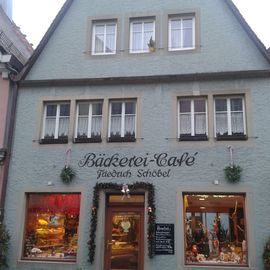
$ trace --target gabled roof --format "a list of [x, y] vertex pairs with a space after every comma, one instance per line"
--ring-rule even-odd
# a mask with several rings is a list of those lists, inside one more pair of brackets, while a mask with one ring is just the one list
[[[21, 73], [19, 80], [24, 80], [25, 78], [36, 61], [52, 35], [58, 26], [68, 10], [74, 0], [67, 0], [62, 7], [52, 23], [42, 39], [34, 52], [32, 56], [29, 60], [24, 69]], [[225, 2], [247, 34], [261, 53], [266, 59], [270, 64], [270, 54], [264, 45], [255, 33], [248, 24], [235, 5], [231, 0], [221, 0]]]

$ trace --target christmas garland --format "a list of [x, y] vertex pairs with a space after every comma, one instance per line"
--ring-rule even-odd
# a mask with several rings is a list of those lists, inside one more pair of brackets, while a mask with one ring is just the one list
[[225, 177], [229, 182], [234, 183], [239, 181], [241, 177], [242, 168], [238, 165], [230, 165], [232, 166], [228, 166], [224, 169], [225, 173]]
[[[153, 184], [149, 183], [141, 182], [137, 182], [128, 185], [130, 190], [142, 189], [148, 191], [147, 209], [148, 211], [148, 226], [147, 230], [148, 246], [148, 254], [149, 258], [153, 258], [155, 254], [154, 246], [155, 240], [155, 224], [156, 220], [155, 209], [156, 211], [155, 204], [155, 192]], [[95, 242], [96, 233], [98, 217], [98, 213], [100, 193], [101, 190], [117, 190], [121, 191], [123, 184], [119, 184], [110, 182], [111, 183], [96, 183], [93, 192], [93, 196], [91, 216], [90, 236], [90, 240], [88, 241], [89, 253], [89, 262], [92, 264], [94, 261], [96, 245]]]

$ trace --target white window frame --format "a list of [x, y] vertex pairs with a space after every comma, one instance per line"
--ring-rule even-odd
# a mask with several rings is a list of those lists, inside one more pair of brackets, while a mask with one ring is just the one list
[[[227, 120], [228, 136], [232, 136], [234, 134], [232, 134], [231, 115], [232, 114], [231, 107], [231, 99], [240, 98], [242, 99], [242, 106], [243, 110], [241, 111], [243, 115], [243, 131], [244, 129], [243, 135], [245, 136], [247, 135], [246, 124], [246, 120], [245, 101], [245, 97], [243, 96], [216, 96], [214, 99], [214, 127], [215, 135], [214, 133], [215, 138], [217, 137], [216, 122], [216, 100], [221, 99], [226, 99], [227, 105]], [[241, 112], [239, 111], [232, 111], [235, 112]]]
[[[76, 106], [76, 115], [75, 132], [75, 138], [81, 138], [79, 137], [78, 136], [78, 128], [79, 110], [79, 105], [82, 104], [87, 104], [88, 106], [88, 123], [87, 134], [87, 138], [92, 138], [92, 132], [91, 134], [92, 128], [92, 120], [93, 116], [97, 116], [98, 115], [93, 115], [92, 110], [93, 104], [102, 104], [103, 107], [103, 102], [101, 101], [88, 101], [90, 102], [84, 101], [86, 102], [78, 102]], [[102, 124], [102, 114], [100, 115], [101, 119], [101, 126]], [[102, 133], [102, 129], [101, 127], [100, 133]]]
[[[180, 16], [175, 16], [169, 17], [168, 28], [168, 50], [171, 51], [191, 50], [195, 49], [195, 16], [184, 16], [178, 15]], [[185, 20], [186, 19], [192, 19], [192, 39], [193, 43], [191, 47], [183, 47], [183, 29], [182, 24], [183, 26], [183, 20]], [[180, 20], [181, 24], [181, 34], [180, 32], [181, 37], [180, 40], [181, 44], [179, 44], [180, 46], [176, 48], [172, 48], [172, 43], [171, 26], [171, 22], [175, 20]]]
[[[205, 106], [206, 124], [206, 136], [208, 136], [208, 107], [207, 98], [203, 97], [189, 98], [181, 97], [183, 98], [179, 97], [178, 100], [178, 118], [177, 116], [178, 122], [178, 139], [181, 138], [180, 129], [180, 114], [190, 114], [191, 116], [191, 136], [194, 137], [196, 136], [195, 131], [195, 117], [196, 113], [194, 107], [194, 101], [197, 100], [204, 100], [205, 102]], [[183, 100], [190, 100], [191, 102], [191, 109], [190, 113], [180, 113], [180, 101]]]
[[[94, 22], [92, 26], [92, 55], [112, 55], [116, 54], [117, 36], [117, 21], [111, 20], [113, 21], [104, 21]], [[114, 49], [111, 51], [113, 52], [106, 52], [106, 45], [107, 29], [107, 25], [110, 25], [113, 24], [115, 25], [115, 32]], [[103, 51], [101, 52], [96, 52], [95, 42], [96, 34], [96, 26], [99, 26], [97, 25], [104, 26], [105, 29], [103, 34], [104, 38]]]
[[[152, 38], [154, 42], [155, 40], [155, 19], [139, 19], [137, 20], [131, 20], [130, 23], [130, 50], [129, 48], [130, 53], [148, 53], [150, 52], [149, 49], [144, 50], [143, 48], [144, 42], [144, 27], [145, 23], [153, 22], [153, 34]], [[141, 50], [133, 50], [133, 25], [137, 23], [142, 23], [142, 35], [141, 46]]]
[[[57, 106], [56, 115], [56, 120], [54, 134], [54, 139], [58, 139], [59, 135], [58, 136], [59, 131], [59, 127], [60, 113], [60, 106], [63, 105], [67, 105], [67, 103], [70, 107], [70, 103], [68, 102], [63, 102], [59, 103], [46, 103], [44, 104], [43, 117], [43, 122], [42, 135], [42, 139], [46, 139], [45, 136], [46, 117], [47, 113], [47, 106], [50, 105], [55, 105]], [[65, 117], [70, 119], [70, 113], [69, 116], [65, 116]], [[67, 135], [68, 137], [68, 134]]]
[[125, 116], [130, 114], [125, 114], [125, 104], [128, 102], [134, 102], [135, 104], [135, 128], [134, 126], [135, 133], [135, 137], [136, 139], [137, 121], [137, 101], [133, 99], [131, 100], [111, 100], [109, 104], [109, 123], [108, 134], [108, 138], [111, 138], [111, 129], [112, 105], [114, 103], [120, 103], [122, 104], [121, 111], [121, 124], [120, 137], [123, 138], [125, 137]]

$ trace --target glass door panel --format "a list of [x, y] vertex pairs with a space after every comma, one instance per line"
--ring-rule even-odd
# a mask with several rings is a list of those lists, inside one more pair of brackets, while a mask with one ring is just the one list
[[106, 270], [141, 270], [142, 259], [143, 253], [143, 208], [137, 210], [129, 208], [127, 209], [123, 209], [109, 208], [107, 218], [107, 230], [106, 249], [105, 260]]

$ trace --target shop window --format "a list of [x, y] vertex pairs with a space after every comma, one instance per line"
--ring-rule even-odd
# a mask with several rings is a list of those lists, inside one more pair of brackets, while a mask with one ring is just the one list
[[139, 19], [141, 20], [137, 20], [131, 21], [130, 26], [130, 52], [133, 53], [145, 53], [150, 51], [151, 43], [152, 41], [153, 45], [151, 46], [154, 46], [155, 38], [155, 21], [152, 19]]
[[207, 100], [204, 98], [180, 98], [178, 103], [179, 115], [178, 120], [179, 140], [183, 141], [186, 140], [207, 140], [208, 131], [207, 112]]
[[68, 103], [47, 103], [44, 107], [43, 127], [42, 136], [40, 143], [67, 143], [68, 141], [69, 120], [70, 114], [70, 104]]
[[110, 101], [110, 110], [109, 133], [109, 142], [131, 142], [137, 140], [135, 135], [136, 131], [136, 100], [126, 100], [124, 101]]
[[59, 194], [31, 193], [27, 195], [26, 219], [25, 224], [23, 248], [23, 259], [38, 260], [64, 260], [75, 261], [77, 256], [78, 234], [79, 215], [80, 203], [80, 194], [76, 193]]
[[98, 101], [94, 102], [81, 102], [77, 104], [76, 130], [75, 138], [75, 142], [101, 142], [102, 117], [102, 102]]
[[245, 106], [244, 99], [243, 97], [236, 96], [234, 97], [215, 97], [215, 132], [217, 140], [235, 140], [239, 139], [240, 140], [247, 139], [246, 132]]
[[194, 49], [195, 47], [195, 17], [193, 16], [173, 16], [169, 18], [169, 51], [185, 50], [190, 49]]
[[185, 193], [183, 196], [184, 209], [185, 249], [185, 263], [189, 265], [191, 264], [198, 265], [204, 265], [241, 266], [247, 266], [248, 262], [247, 237], [247, 228], [245, 216], [245, 194], [224, 194], [190, 193]]
[[92, 34], [93, 32], [92, 39], [92, 54], [95, 55], [104, 55], [115, 54], [116, 52], [116, 36], [117, 26], [116, 21], [101, 21], [99, 22], [95, 22], [93, 25], [93, 29]]

